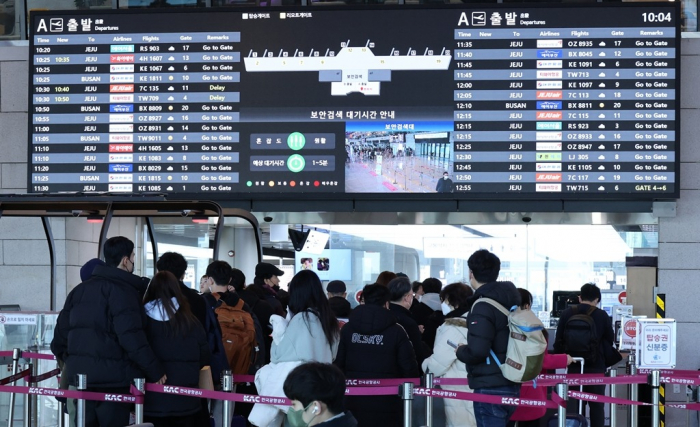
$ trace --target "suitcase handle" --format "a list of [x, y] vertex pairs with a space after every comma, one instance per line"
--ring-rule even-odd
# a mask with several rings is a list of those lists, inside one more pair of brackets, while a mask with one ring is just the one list
[[[580, 363], [581, 367], [581, 374], [585, 373], [584, 372], [585, 359], [581, 357], [573, 357], [572, 360], [576, 363]], [[579, 414], [585, 416], [583, 413], [583, 401], [579, 399]], [[583, 392], [583, 386], [580, 386], [580, 391]]]

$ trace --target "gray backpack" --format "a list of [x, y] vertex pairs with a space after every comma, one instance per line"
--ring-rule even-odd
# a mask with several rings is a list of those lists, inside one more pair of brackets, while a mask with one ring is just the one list
[[481, 302], [488, 303], [497, 309], [508, 318], [509, 331], [510, 331], [505, 362], [501, 362], [491, 349], [491, 355], [501, 370], [505, 378], [513, 382], [521, 383], [533, 380], [541, 373], [547, 342], [542, 332], [544, 328], [543, 324], [531, 310], [522, 310], [516, 306], [512, 307], [510, 311], [506, 310], [501, 304], [491, 298], [480, 298], [474, 304]]

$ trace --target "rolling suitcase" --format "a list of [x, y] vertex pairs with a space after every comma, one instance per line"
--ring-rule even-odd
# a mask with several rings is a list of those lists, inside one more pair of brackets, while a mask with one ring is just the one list
[[[583, 410], [583, 402], [579, 400], [579, 409], [578, 414], [567, 414], [566, 419], [566, 427], [588, 427], [588, 421], [584, 414], [582, 414]], [[548, 422], [547, 427], [558, 427], [558, 416], [555, 414]], [[579, 362], [581, 365], [581, 373], [583, 374], [584, 370], [584, 366], [585, 362], [583, 358], [577, 358], [573, 358], [574, 362]], [[583, 386], [581, 386], [579, 390], [583, 391]]]

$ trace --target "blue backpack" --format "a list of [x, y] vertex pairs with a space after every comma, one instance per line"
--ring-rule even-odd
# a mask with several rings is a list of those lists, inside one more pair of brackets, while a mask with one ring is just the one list
[[221, 376], [224, 370], [230, 370], [230, 368], [224, 347], [223, 346], [222, 335], [219, 323], [214, 308], [207, 304], [206, 310], [205, 329], [208, 344], [211, 354], [211, 359], [210, 363], [213, 382], [216, 385], [221, 383]]

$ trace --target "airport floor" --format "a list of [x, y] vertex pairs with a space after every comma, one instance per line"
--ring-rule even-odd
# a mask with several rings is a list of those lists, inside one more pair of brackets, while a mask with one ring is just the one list
[[442, 174], [446, 170], [452, 174], [452, 163], [447, 159], [440, 159], [433, 157], [427, 157], [414, 156], [407, 157], [383, 158], [381, 165], [375, 161], [356, 159], [346, 164], [346, 192], [353, 192], [381, 193], [398, 192], [425, 193], [435, 192], [435, 187], [438, 180], [442, 178]]

